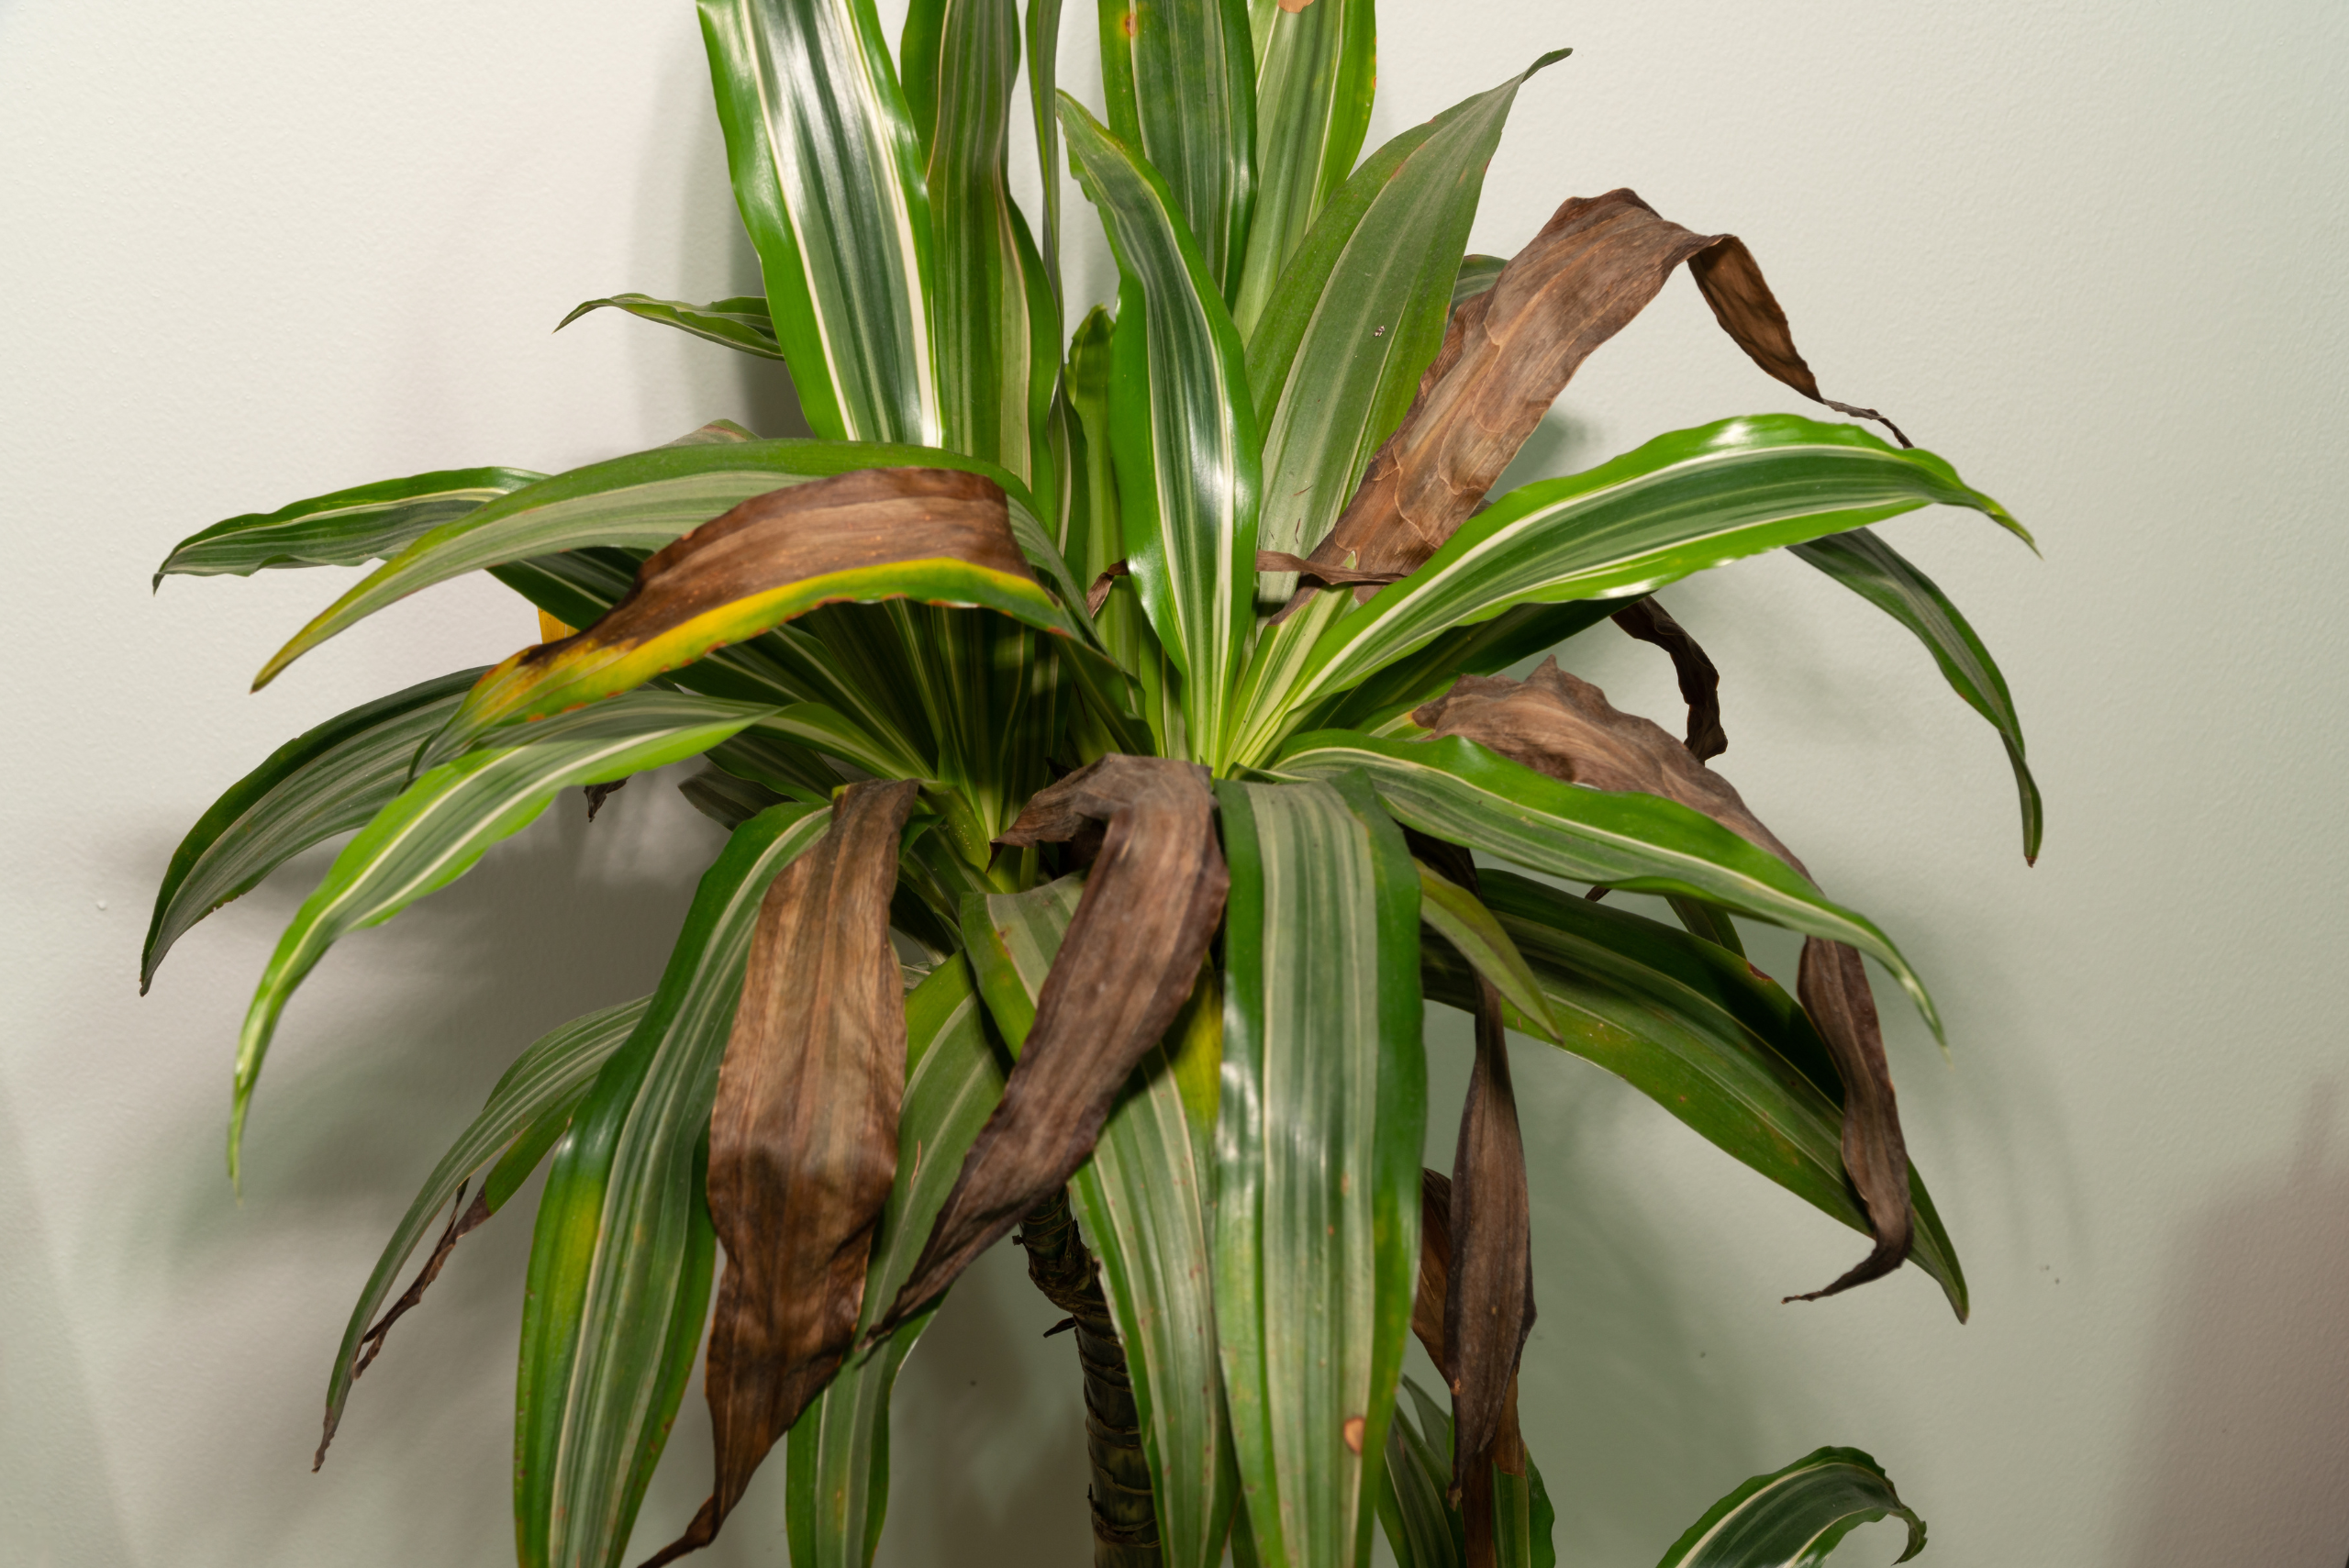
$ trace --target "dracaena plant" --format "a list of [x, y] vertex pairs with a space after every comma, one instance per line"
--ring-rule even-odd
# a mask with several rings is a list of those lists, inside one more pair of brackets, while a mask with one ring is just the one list
[[[1614, 1072], [1721, 1150], [1868, 1240], [1833, 1292], [1913, 1263], [1966, 1312], [1957, 1255], [1904, 1151], [1864, 954], [1934, 1021], [1924, 986], [1883, 930], [1825, 894], [1708, 762], [1725, 746], [1711, 663], [1651, 593], [1752, 553], [1787, 548], [1898, 620], [2007, 744], [2035, 853], [2040, 811], [2005, 683], [1962, 617], [1871, 525], [1934, 504], [2019, 525], [1872, 411], [1826, 402], [1746, 247], [1667, 221], [1626, 189], [1569, 201], [1508, 261], [1462, 251], [1512, 100], [1553, 54], [1361, 158], [1374, 86], [1371, 0], [1101, 0], [1102, 113], [1054, 90], [1059, 0], [916, 0], [894, 57], [869, 0], [700, 0], [734, 192], [766, 292], [698, 306], [626, 294], [598, 302], [786, 365], [813, 438], [764, 439], [722, 421], [665, 446], [551, 476], [504, 467], [423, 473], [225, 521], [173, 550], [167, 574], [383, 562], [294, 638], [259, 678], [409, 593], [486, 570], [545, 617], [546, 641], [358, 707], [290, 742], [222, 797], [180, 847], [157, 901], [144, 972], [196, 920], [320, 840], [356, 828], [269, 961], [238, 1045], [229, 1169], [281, 1009], [333, 940], [441, 887], [575, 786], [595, 804], [632, 774], [700, 756], [684, 793], [727, 828], [651, 996], [590, 1014], [529, 1046], [427, 1180], [362, 1291], [329, 1376], [324, 1429], [453, 1248], [543, 1166], [518, 1370], [515, 1504], [523, 1564], [617, 1565], [704, 1340], [717, 1475], [697, 1518], [647, 1522], [666, 1561], [712, 1540], [778, 1441], [795, 1564], [867, 1563], [883, 1525], [891, 1381], [972, 1257], [1018, 1230], [1033, 1280], [1070, 1319], [1086, 1379], [1097, 1562], [1308, 1568], [1364, 1562], [1375, 1519], [1405, 1564], [1552, 1562], [1548, 1502], [1515, 1415], [1518, 1361], [1533, 1317], [1527, 1174], [1511, 1073], [1557, 1049]], [[1572, 373], [1686, 264], [1734, 345], [1779, 382], [1857, 423], [1761, 414], [1666, 434], [1587, 471], [1487, 494]], [[1730, 1494], [1666, 1554], [1666, 1563], [1810, 1562], [1861, 1520], [1910, 1514], [1867, 1455], [1827, 1448]], [[1673, 660], [1688, 710], [1680, 740], [1569, 673], [1578, 637], [1609, 620]], [[1474, 1018], [1474, 1067], [1449, 1175], [1425, 1171], [1428, 1004]], [[1063, 298], [1057, 171], [1064, 153], [1116, 255], [1118, 299], [1081, 312]], [[1011, 199], [1008, 148], [1023, 42], [1045, 195], [1032, 216]], [[1794, 995], [1744, 960], [1741, 918], [1806, 938]], [[1437, 1397], [1401, 1375], [1414, 1332], [1443, 1376]], [[1677, 925], [1597, 900], [1612, 889], [1663, 895]]]

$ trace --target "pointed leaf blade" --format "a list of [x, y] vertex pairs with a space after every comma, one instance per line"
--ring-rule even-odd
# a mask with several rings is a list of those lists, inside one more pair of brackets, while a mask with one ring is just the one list
[[731, 297], [703, 305], [657, 298], [639, 293], [628, 293], [587, 301], [575, 307], [558, 323], [557, 331], [599, 308], [617, 308], [640, 318], [675, 328], [696, 337], [758, 357], [779, 360], [783, 358], [766, 300], [760, 296]]
[[1425, 1135], [1426, 1083], [1414, 959], [1419, 944], [1419, 880], [1400, 834], [1360, 784], [1264, 785], [1228, 782], [1218, 786], [1232, 878], [1228, 923], [1224, 1067], [1217, 1140], [1216, 1298], [1228, 1404], [1251, 1536], [1264, 1568], [1353, 1564], [1365, 1552], [1419, 1266], [1419, 1156]]
[[237, 1176], [241, 1131], [251, 1094], [279, 1017], [295, 987], [336, 940], [351, 930], [381, 922], [466, 872], [490, 846], [529, 825], [563, 788], [613, 780], [696, 754], [734, 735], [765, 710], [674, 693], [647, 692], [588, 711], [551, 719], [508, 743], [472, 752], [427, 773], [382, 809], [341, 852], [288, 926], [263, 973], [239, 1037], [229, 1139], [229, 1173]]
[[197, 821], [173, 854], [156, 897], [141, 958], [140, 987], [143, 995], [171, 946], [204, 917], [249, 891], [295, 855], [339, 833], [360, 828], [405, 787], [417, 750], [442, 726], [484, 669], [456, 672], [352, 709], [289, 741], [223, 795]]
[[1908, 1545], [1898, 1562], [1907, 1562], [1923, 1550], [1926, 1538], [1925, 1521], [1900, 1500], [1888, 1476], [1870, 1455], [1853, 1448], [1821, 1448], [1781, 1470], [1749, 1480], [1716, 1504], [1661, 1558], [1658, 1568], [1817, 1568], [1848, 1532], [1864, 1523], [1897, 1517], [1908, 1526]]
[[362, 485], [290, 504], [272, 513], [242, 515], [213, 525], [176, 544], [154, 573], [157, 586], [164, 575], [250, 574], [262, 569], [317, 565], [356, 565], [393, 556], [420, 536], [546, 476], [529, 471], [502, 466], [432, 473]]
[[737, 204], [762, 263], [772, 322], [811, 429], [832, 439], [937, 444], [941, 428], [930, 352], [930, 220], [919, 146], [871, 0], [700, 0], [700, 15]]

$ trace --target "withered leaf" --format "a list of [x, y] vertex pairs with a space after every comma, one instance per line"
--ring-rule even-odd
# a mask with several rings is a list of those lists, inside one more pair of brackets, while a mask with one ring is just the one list
[[[1414, 721], [1439, 735], [1459, 735], [1557, 779], [1602, 790], [1652, 794], [1699, 811], [1809, 877], [1800, 861], [1749, 811], [1734, 788], [1653, 721], [1615, 709], [1598, 687], [1559, 669], [1553, 657], [1523, 683], [1495, 677], [1463, 676], [1444, 697], [1414, 710]], [[1831, 1295], [1892, 1272], [1906, 1259], [1913, 1232], [1906, 1155], [1882, 1036], [1862, 961], [1855, 950], [1813, 938], [1805, 940], [1798, 990], [1843, 1084], [1842, 1145], [1844, 1165], [1869, 1218], [1874, 1246], [1868, 1257], [1828, 1286], [1801, 1299]]]
[[1091, 1153], [1121, 1086], [1145, 1052], [1158, 1042], [1192, 989], [1223, 906], [1230, 879], [1212, 825], [1214, 804], [1205, 768], [1184, 761], [1111, 754], [1039, 792], [998, 843], [1016, 846], [1068, 841], [1094, 820], [1108, 824], [1080, 900], [1040, 996], [1035, 1022], [997, 1107], [975, 1140], [906, 1284], [874, 1332], [883, 1336], [945, 1289], [978, 1252], [1004, 1234], [1030, 1207], [1065, 1182]]
[[1724, 752], [1728, 744], [1720, 716], [1718, 670], [1695, 639], [1653, 597], [1642, 597], [1614, 615], [1611, 618], [1626, 634], [1664, 650], [1674, 662], [1678, 687], [1688, 710], [1686, 747], [1700, 762]]
[[[1512, 1373], [1504, 1390], [1493, 1435], [1482, 1455], [1485, 1464], [1465, 1464], [1459, 1438], [1458, 1396], [1454, 1402], [1454, 1480], [1464, 1529], [1467, 1562], [1475, 1568], [1492, 1568], [1497, 1554], [1494, 1524], [1491, 1472], [1496, 1467], [1514, 1476], [1526, 1473], [1526, 1455], [1518, 1412], [1518, 1382]], [[1444, 1344], [1453, 1253], [1453, 1181], [1434, 1170], [1423, 1170], [1420, 1265], [1410, 1326], [1449, 1385], [1454, 1378]], [[1531, 1307], [1529, 1284], [1527, 1312], [1530, 1325]]]
[[1827, 400], [1795, 346], [1787, 320], [1744, 244], [1732, 235], [1699, 235], [1661, 217], [1631, 191], [1622, 188], [1595, 198], [1570, 198], [1504, 269], [1493, 287], [1455, 308], [1438, 356], [1422, 375], [1416, 398], [1397, 431], [1377, 451], [1349, 506], [1310, 558], [1318, 563], [1372, 572], [1408, 572], [1432, 554], [1480, 502], [1584, 360], [1630, 322], [1653, 298], [1673, 269], [1686, 261], [1722, 328], [1763, 370], [1802, 395], [1845, 414], [1891, 424], [1876, 412]]
[[646, 1565], [664, 1563], [711, 1541], [769, 1450], [829, 1382], [852, 1345], [873, 1236], [895, 1179], [907, 1040], [901, 975], [886, 934], [902, 829], [918, 795], [911, 781], [856, 784], [840, 795], [828, 832], [777, 875], [762, 903], [712, 1114], [707, 1185], [710, 1214], [727, 1256], [708, 1346], [705, 1384], [714, 1433], [716, 1487], [686, 1531]]

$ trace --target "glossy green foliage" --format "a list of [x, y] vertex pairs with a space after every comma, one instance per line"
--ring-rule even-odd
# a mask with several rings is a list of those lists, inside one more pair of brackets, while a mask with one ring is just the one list
[[179, 542], [155, 572], [156, 585], [166, 575], [249, 574], [266, 568], [356, 564], [391, 557], [419, 536], [546, 476], [522, 469], [493, 467], [440, 472], [359, 486], [301, 501], [267, 514], [251, 514], [226, 519]]
[[634, 1032], [601, 1069], [556, 1153], [540, 1204], [530, 1259], [518, 1384], [515, 1477], [518, 1531], [522, 1568], [608, 1568], [619, 1560], [702, 1336], [716, 1245], [701, 1192], [717, 1072], [735, 1012], [752, 926], [769, 883], [829, 826], [829, 810], [784, 804], [745, 822], [702, 879], [659, 985]]
[[166, 953], [181, 936], [209, 913], [249, 891], [295, 855], [337, 834], [362, 827], [406, 786], [416, 752], [445, 722], [483, 670], [475, 668], [429, 681], [346, 712], [289, 741], [228, 790], [201, 817], [173, 854], [156, 898], [141, 956], [140, 988], [145, 992]]
[[1505, 858], [1537, 871], [1597, 884], [1706, 899], [1798, 931], [1848, 944], [1880, 960], [1894, 973], [1938, 1035], [1939, 1017], [1916, 973], [1889, 940], [1866, 917], [1831, 903], [1788, 864], [1690, 808], [1654, 796], [1598, 791], [1560, 782], [1457, 736], [1427, 741], [1381, 740], [1341, 731], [1319, 731], [1298, 738], [1271, 772], [1288, 778], [1334, 778], [1358, 773], [1368, 776], [1386, 810], [1419, 831]]
[[[1387, 1439], [1379, 1504], [1379, 1520], [1399, 1568], [1459, 1568], [1466, 1560], [1465, 1529], [1461, 1509], [1447, 1499], [1453, 1471], [1453, 1421], [1449, 1411], [1408, 1376]], [[1539, 1469], [1528, 1456], [1523, 1476], [1494, 1467], [1497, 1568], [1555, 1568], [1554, 1512]]]
[[[1542, 1011], [1531, 1013], [1503, 985], [1510, 1026], [1555, 1044], [1616, 1074], [1725, 1152], [1865, 1236], [1870, 1228], [1841, 1164], [1842, 1086], [1811, 1021], [1787, 992], [1725, 948], [1628, 912], [1591, 902], [1504, 871], [1482, 872], [1482, 900], [1542, 999]], [[1917, 1228], [1909, 1260], [1940, 1284], [1961, 1321], [1969, 1313], [1966, 1285], [1954, 1245], [1913, 1163], [1909, 1178]], [[1475, 995], [1456, 951], [1497, 984], [1505, 977], [1471, 947], [1431, 944], [1426, 954], [1429, 995], [1466, 1010]]]
[[1230, 1420], [1255, 1555], [1266, 1568], [1353, 1564], [1365, 1552], [1419, 1266], [1419, 1173], [1427, 1098], [1418, 973], [1419, 880], [1401, 835], [1358, 779], [1284, 786], [1227, 783], [1218, 789], [1231, 882], [1227, 915], [1223, 1060], [1216, 1142], [1215, 1291]]
[[1887, 1518], [1899, 1518], [1908, 1527], [1908, 1544], [1898, 1562], [1908, 1562], [1924, 1549], [1925, 1521], [1901, 1502], [1888, 1477], [1870, 1456], [1854, 1448], [1822, 1448], [1782, 1470], [1750, 1479], [1716, 1504], [1664, 1556], [1657, 1568], [1817, 1568], [1854, 1528]]
[[1234, 313], [1243, 335], [1249, 332], [1280, 275], [1320, 210], [1352, 171], [1367, 128], [1375, 82], [1375, 22], [1373, 0], [1329, 0], [1292, 11], [1272, 0], [1252, 0], [1248, 8], [1255, 61], [1255, 191], [1243, 266], [1235, 295]]
[[1998, 729], [2009, 759], [2021, 800], [2024, 852], [2027, 862], [2036, 862], [2043, 831], [2043, 808], [2040, 792], [2028, 766], [2019, 717], [2001, 673], [1973, 628], [1937, 586], [1870, 529], [1861, 528], [1794, 546], [1792, 552], [1845, 585], [1908, 628], [1925, 645], [1953, 689]]
[[1256, 541], [1260, 442], [1238, 333], [1165, 181], [1063, 94], [1062, 125], [1088, 195], [1100, 211], [1119, 264], [1120, 285], [1110, 391], [1110, 424], [1127, 562], [1161, 643], [1181, 673], [1189, 756], [1213, 763], [1229, 720], [1232, 689], [1252, 628], [1250, 585]]
[[[1264, 420], [1264, 510], [1259, 531], [1263, 549], [1301, 554], [1311, 550], [1335, 521], [1379, 445], [1394, 433], [1441, 341], [1451, 306], [1456, 257], [1477, 206], [1486, 171], [1521, 84], [1558, 57], [1550, 54], [1521, 74], [1389, 140], [1338, 188], [1282, 272], [1247, 339], [1252, 395]], [[1265, 574], [1258, 591], [1269, 602], [1284, 601], [1295, 588], [1294, 574]], [[1274, 39], [1298, 36], [1321, 6], [1275, 22]]]
[[[907, 999], [907, 1049], [906, 1090], [899, 1118], [899, 1176], [874, 1240], [859, 1332], [870, 1327], [907, 1277], [971, 1143], [1002, 1095], [1007, 1069], [1002, 1047], [989, 1035], [969, 966], [951, 957], [911, 991]], [[786, 1520], [794, 1568], [868, 1568], [884, 1523], [888, 1487], [889, 1394], [903, 1362], [940, 1308], [934, 1305], [881, 1344], [854, 1352], [820, 1397], [804, 1413], [788, 1436]]]
[[[1202, 995], [1166, 1043], [1145, 1056], [1070, 1190], [1085, 1236], [1098, 1252], [1103, 1288], [1125, 1346], [1153, 1491], [1163, 1560], [1171, 1568], [1212, 1568], [1220, 1559], [1232, 1502], [1224, 1429], [1208, 1240], [1210, 1157], [1221, 1040], [1212, 982], [1202, 982]], [[974, 895], [964, 905], [963, 936], [996, 1025], [1016, 1051], [1024, 1045], [1044, 983], [1082, 892], [1082, 877], [1069, 876], [1019, 895]]]
[[573, 308], [558, 325], [558, 330], [598, 308], [614, 307], [637, 317], [676, 328], [693, 335], [762, 358], [783, 359], [766, 301], [759, 296], [732, 297], [704, 305], [660, 299], [640, 294], [629, 293], [587, 301]]
[[[1206, 277], [1228, 304], [1239, 285], [1255, 195], [1255, 90], [1247, 0], [1097, 0], [1103, 86], [1110, 133], [1134, 156], [1161, 174], [1173, 212], [1195, 239]], [[1083, 157], [1072, 141], [1072, 157]]]
[[332, 1438], [357, 1373], [362, 1344], [412, 1254], [438, 1213], [462, 1198], [465, 1182], [495, 1162], [479, 1195], [484, 1212], [494, 1214], [531, 1173], [568, 1127], [573, 1112], [606, 1062], [641, 1021], [649, 998], [596, 1010], [536, 1040], [497, 1082], [481, 1110], [433, 1169], [387, 1242], [351, 1316], [329, 1380], [320, 1459]]
[[762, 263], [772, 322], [809, 428], [831, 439], [937, 445], [942, 428], [931, 357], [931, 221], [921, 150], [871, 0], [700, 0], [699, 10], [737, 204]]
[[758, 708], [679, 694], [646, 692], [545, 721], [428, 772], [384, 806], [340, 853], [289, 925], [264, 971], [239, 1038], [229, 1140], [229, 1170], [236, 1176], [245, 1113], [277, 1020], [295, 987], [338, 938], [351, 930], [381, 922], [465, 873], [492, 844], [529, 826], [564, 787], [610, 782], [696, 754], [732, 736], [761, 715]]

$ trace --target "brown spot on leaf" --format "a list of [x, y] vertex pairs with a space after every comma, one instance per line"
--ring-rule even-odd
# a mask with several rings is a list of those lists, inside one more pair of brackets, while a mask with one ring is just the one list
[[1358, 1455], [1362, 1453], [1366, 1422], [1363, 1417], [1356, 1416], [1346, 1418], [1341, 1427], [1341, 1438], [1349, 1451]]

